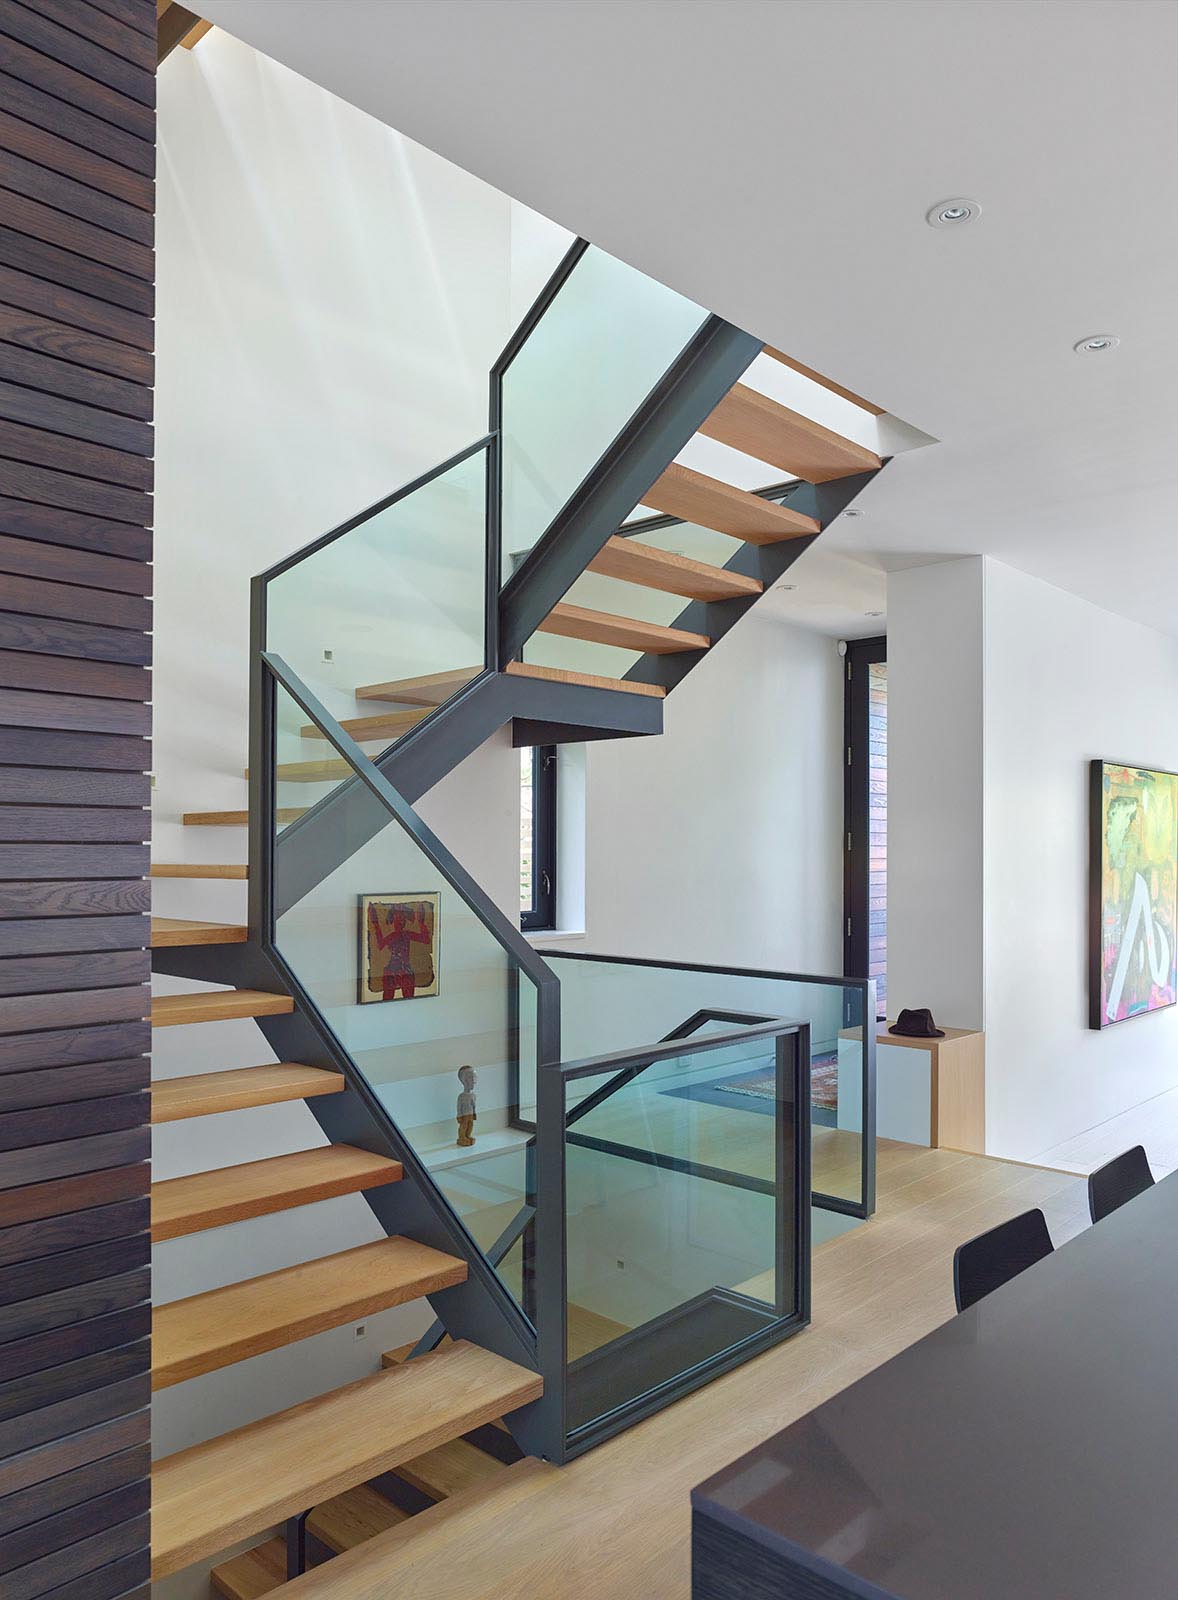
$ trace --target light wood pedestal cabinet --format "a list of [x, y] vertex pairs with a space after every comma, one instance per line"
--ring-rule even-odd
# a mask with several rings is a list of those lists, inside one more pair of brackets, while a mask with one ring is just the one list
[[[886, 1023], [880, 1023], [877, 1034], [877, 1137], [903, 1142], [985, 1153], [985, 1039], [981, 1031], [946, 1028], [941, 1039], [908, 1038], [890, 1034]], [[859, 1029], [845, 1029], [840, 1035], [838, 1127], [858, 1131], [860, 1124], [860, 1080]]]

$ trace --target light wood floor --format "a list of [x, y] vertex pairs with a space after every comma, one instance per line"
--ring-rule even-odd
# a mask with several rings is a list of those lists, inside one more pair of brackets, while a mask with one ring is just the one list
[[1178, 1088], [1172, 1088], [1136, 1105], [1033, 1157], [1037, 1163], [1087, 1174], [1135, 1144], [1143, 1144], [1156, 1180], [1178, 1169]]
[[423, 1600], [562, 1600], [573, 1594], [594, 1600], [689, 1600], [689, 1490], [713, 1472], [845, 1387], [953, 1315], [950, 1262], [955, 1244], [1029, 1206], [1042, 1206], [1057, 1245], [1087, 1226], [1085, 1185], [1074, 1175], [948, 1151], [934, 1151], [880, 1141], [878, 1160], [879, 1210], [874, 1220], [818, 1248], [813, 1259], [813, 1324], [808, 1330], [564, 1468], [543, 1467], [504, 1479], [499, 1490], [459, 1515], [439, 1517], [381, 1560], [376, 1546], [358, 1549], [330, 1564], [335, 1580], [323, 1600], [376, 1600], [405, 1591]]

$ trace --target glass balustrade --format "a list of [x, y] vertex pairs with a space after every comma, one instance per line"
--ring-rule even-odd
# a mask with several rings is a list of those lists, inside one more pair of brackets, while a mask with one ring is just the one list
[[[664, 1401], [696, 1372], [751, 1353], [750, 1346], [784, 1336], [808, 1316], [807, 1050], [804, 1030], [779, 1022], [704, 1035], [601, 1060], [541, 1068], [537, 1161], [542, 1209], [559, 1193], [563, 1219], [564, 1263], [549, 1260], [545, 1246], [545, 1211], [538, 1222], [541, 1350], [565, 1363], [566, 1424], [573, 1449], [609, 1414]], [[706, 1094], [712, 1081], [736, 1074], [765, 1083], [762, 1109], [754, 1116]]]
[[502, 449], [502, 580], [506, 583], [707, 319], [704, 309], [599, 249], [590, 248], [574, 251], [575, 262], [521, 342], [514, 343], [498, 368]]
[[[864, 1217], [874, 1209], [874, 1142], [875, 1070], [874, 1029], [863, 1027], [864, 1017], [874, 1017], [874, 1001], [865, 982], [729, 970], [567, 953], [556, 949], [543, 952], [547, 965], [561, 981], [562, 1056], [566, 1059], [631, 1048], [639, 1041], [690, 1037], [779, 1017], [809, 1023], [811, 1039], [812, 1175], [815, 1205]], [[737, 1112], [746, 1120], [765, 1115], [772, 1096], [770, 1076], [740, 1059], [727, 1063], [719, 1051], [701, 1070], [711, 1077], [689, 1087], [700, 1103]], [[520, 1121], [527, 1125], [535, 1118], [535, 1077], [524, 1067], [519, 1086]], [[660, 1068], [650, 1067], [648, 1093], [658, 1095]]]
[[[487, 441], [483, 441], [265, 574], [265, 644], [373, 756], [397, 741], [482, 671], [485, 666]], [[317, 798], [327, 791], [317, 782], [314, 761], [326, 759], [330, 767], [322, 776], [328, 785], [336, 776], [326, 742], [312, 726], [285, 753], [285, 780], [309, 785], [298, 792]]]
[[[341, 771], [333, 792], [303, 817], [274, 823], [273, 872], [273, 944], [362, 1078], [485, 1254], [527, 1204], [527, 1134], [510, 1126], [513, 1088], [518, 1076], [534, 1077], [539, 1046], [538, 985], [555, 986], [522, 937], [467, 880], [460, 867], [377, 772], [327, 726], [324, 742]], [[312, 720], [309, 708], [276, 683], [274, 723], [280, 752], [286, 729], [302, 728]], [[518, 1252], [500, 1271], [515, 1297], [522, 1297]]]

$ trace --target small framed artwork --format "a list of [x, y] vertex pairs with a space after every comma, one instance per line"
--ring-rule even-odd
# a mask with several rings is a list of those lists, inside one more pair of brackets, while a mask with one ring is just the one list
[[436, 995], [439, 987], [439, 892], [360, 895], [359, 1001], [363, 1004], [419, 999]]
[[1095, 760], [1090, 763], [1089, 974], [1089, 1027], [1097, 1029], [1175, 1004], [1178, 979], [1178, 773]]

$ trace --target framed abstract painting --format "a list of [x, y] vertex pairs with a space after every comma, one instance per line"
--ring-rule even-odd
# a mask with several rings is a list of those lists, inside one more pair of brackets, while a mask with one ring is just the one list
[[436, 892], [415, 893], [369, 894], [360, 896], [359, 1000], [361, 1004], [418, 999], [438, 994], [440, 895]]
[[1089, 1027], [1097, 1029], [1175, 1004], [1178, 979], [1178, 773], [1095, 760], [1090, 763], [1090, 846]]

